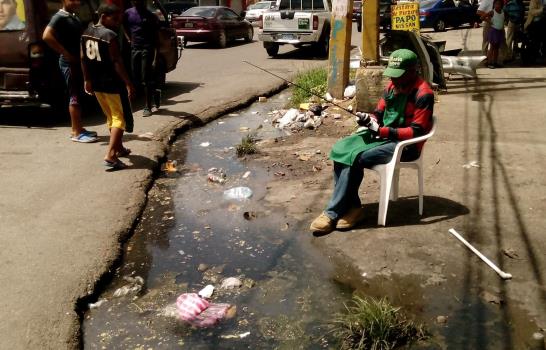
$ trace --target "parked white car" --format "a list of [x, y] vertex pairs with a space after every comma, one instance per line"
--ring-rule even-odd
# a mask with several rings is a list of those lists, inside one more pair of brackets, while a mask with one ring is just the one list
[[247, 12], [246, 10], [245, 19], [248, 21], [252, 23], [258, 21], [261, 15], [266, 11], [271, 9], [275, 7], [276, 3], [276, 1], [261, 1], [256, 3], [249, 6]]

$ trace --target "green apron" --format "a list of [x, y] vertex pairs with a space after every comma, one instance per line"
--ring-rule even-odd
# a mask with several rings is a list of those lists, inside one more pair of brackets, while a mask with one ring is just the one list
[[[351, 166], [358, 155], [362, 152], [389, 142], [389, 140], [375, 138], [372, 132], [366, 129], [355, 134], [342, 138], [334, 144], [330, 153], [329, 158], [336, 162]], [[406, 105], [408, 94], [401, 94], [395, 95], [392, 89], [390, 93], [385, 99], [386, 103], [383, 119], [383, 125], [387, 127], [392, 127], [396, 128], [403, 125]]]

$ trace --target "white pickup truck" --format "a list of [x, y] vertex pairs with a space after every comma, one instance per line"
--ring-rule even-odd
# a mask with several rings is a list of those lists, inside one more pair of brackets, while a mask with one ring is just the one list
[[306, 45], [310, 45], [315, 48], [320, 56], [327, 56], [329, 47], [331, 12], [331, 0], [277, 0], [276, 8], [263, 13], [261, 17], [258, 37], [262, 42], [269, 56], [273, 57], [277, 55], [280, 45], [290, 44], [298, 47]]

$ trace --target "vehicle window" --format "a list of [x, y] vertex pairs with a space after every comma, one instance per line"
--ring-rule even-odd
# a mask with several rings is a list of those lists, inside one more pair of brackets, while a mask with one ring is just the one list
[[294, 10], [298, 10], [302, 8], [302, 0], [291, 0], [291, 3], [290, 8]]
[[260, 2], [253, 5], [252, 4], [252, 9], [269, 9], [271, 5], [271, 3], [267, 2]]
[[448, 8], [456, 6], [455, 5], [453, 0], [444, 0], [442, 4], [444, 8]]
[[313, 0], [313, 9], [317, 10], [318, 9], [322, 10], [325, 9], [324, 6], [324, 1], [322, 0]]
[[183, 16], [193, 16], [210, 17], [214, 17], [216, 12], [215, 8], [194, 7], [189, 9], [183, 13]]
[[236, 19], [240, 18], [239, 17], [236, 13], [231, 10], [227, 9], [222, 9], [220, 13], [221, 18], [231, 20]]
[[25, 23], [25, 19], [24, 4], [22, 0], [0, 0], [0, 12], [2, 15], [0, 18], [0, 31], [11, 31], [22, 30], [26, 27]]
[[[98, 8], [101, 0], [82, 0], [80, 5], [80, 9], [77, 14], [79, 18], [82, 22], [84, 26], [91, 22], [95, 19], [95, 12]], [[47, 12], [47, 19], [49, 20], [58, 10], [62, 8], [62, 0], [46, 0]]]
[[420, 3], [420, 7], [423, 8], [429, 8], [435, 5], [438, 1], [439, 0], [421, 0]]
[[290, 0], [281, 0], [279, 6], [279, 10], [283, 10], [290, 9]]
[[312, 10], [313, 8], [313, 0], [301, 0], [301, 5], [303, 10]]

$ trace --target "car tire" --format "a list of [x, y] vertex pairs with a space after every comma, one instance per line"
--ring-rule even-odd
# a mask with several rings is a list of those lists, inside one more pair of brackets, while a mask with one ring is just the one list
[[227, 38], [226, 34], [224, 30], [223, 30], [219, 33], [217, 41], [217, 45], [221, 48], [225, 48], [227, 45]]
[[446, 24], [444, 20], [443, 19], [439, 19], [434, 23], [433, 27], [436, 32], [442, 32], [446, 31]]
[[244, 38], [246, 42], [252, 42], [253, 40], [254, 32], [252, 27], [250, 27], [247, 29], [247, 33], [245, 38]]
[[279, 49], [279, 45], [275, 43], [268, 43], [268, 45], [264, 45], [265, 48], [267, 53], [270, 57], [276, 57], [278, 53]]
[[329, 51], [329, 45], [330, 31], [329, 27], [325, 27], [323, 32], [319, 41], [316, 45], [316, 51], [318, 56], [321, 57], [328, 57]]

